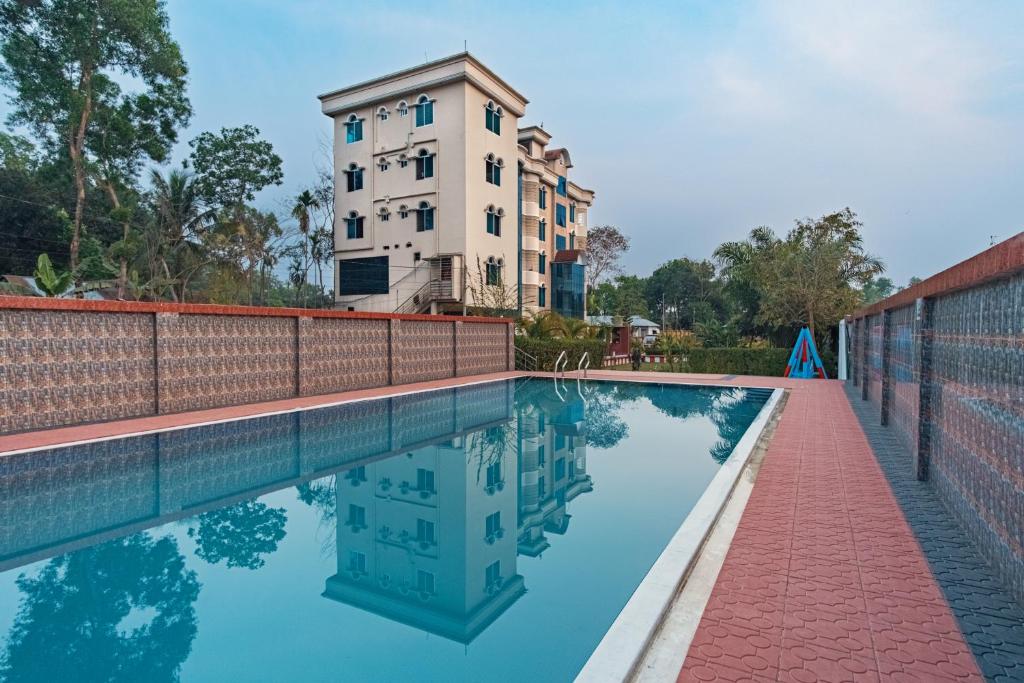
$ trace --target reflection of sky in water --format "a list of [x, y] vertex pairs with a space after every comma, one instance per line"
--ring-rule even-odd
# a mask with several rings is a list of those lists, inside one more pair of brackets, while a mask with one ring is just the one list
[[[729, 390], [603, 383], [584, 385], [585, 404], [571, 383], [564, 403], [548, 381], [533, 380], [514, 393], [506, 382], [251, 421], [10, 460], [0, 465], [0, 486], [6, 502], [0, 537], [0, 621], [9, 680], [47, 680], [66, 667], [76, 678], [170, 679], [180, 661], [181, 680], [568, 680], [577, 672], [767, 397]], [[21, 574], [31, 586], [31, 611], [16, 625], [15, 615], [28, 598], [15, 582]], [[488, 537], [488, 516], [502, 531]]]

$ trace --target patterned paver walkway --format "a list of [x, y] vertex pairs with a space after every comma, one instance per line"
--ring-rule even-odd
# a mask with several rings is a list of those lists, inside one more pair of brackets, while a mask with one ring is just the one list
[[859, 424], [839, 382], [807, 381], [793, 390], [767, 452], [747, 506], [679, 676], [680, 681], [748, 680], [757, 681], [981, 681], [979, 670]]

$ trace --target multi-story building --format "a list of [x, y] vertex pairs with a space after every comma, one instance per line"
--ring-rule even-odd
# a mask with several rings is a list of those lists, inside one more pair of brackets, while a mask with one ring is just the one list
[[585, 298], [583, 288], [587, 216], [595, 194], [569, 181], [570, 157], [565, 149], [547, 149], [551, 136], [538, 126], [519, 128], [528, 100], [467, 52], [462, 53], [319, 96], [323, 112], [334, 119], [336, 306], [349, 310], [460, 313], [473, 306], [534, 311], [552, 309], [574, 317], [584, 316]]

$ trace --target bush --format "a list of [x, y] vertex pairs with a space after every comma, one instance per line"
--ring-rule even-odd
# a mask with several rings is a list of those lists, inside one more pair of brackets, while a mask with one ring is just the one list
[[[716, 374], [727, 374], [782, 377], [791, 353], [791, 349], [773, 348], [697, 348], [686, 351], [680, 372]], [[829, 377], [836, 378], [836, 358], [830, 354], [822, 354], [822, 362]]]
[[[536, 358], [538, 362], [538, 370], [553, 371], [555, 362], [562, 351], [567, 351], [569, 362], [567, 366], [567, 370], [575, 370], [584, 352], [589, 353], [590, 363], [591, 368], [600, 368], [607, 346], [605, 341], [599, 339], [533, 338], [518, 336], [514, 339], [516, 348]], [[525, 358], [520, 354], [516, 354], [516, 368], [522, 370], [527, 368], [523, 366]]]

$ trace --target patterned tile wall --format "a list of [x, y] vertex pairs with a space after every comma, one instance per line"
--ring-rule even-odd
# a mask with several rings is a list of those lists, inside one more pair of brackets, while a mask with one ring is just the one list
[[463, 376], [505, 371], [507, 367], [507, 348], [508, 340], [507, 327], [502, 325], [458, 322], [455, 326], [456, 332], [457, 376]]
[[[972, 539], [1019, 597], [1024, 601], [1024, 274], [933, 299], [931, 380], [932, 414], [928, 427], [931, 437], [929, 481]], [[891, 355], [892, 409], [889, 423], [911, 454], [918, 444], [919, 401], [922, 370], [919, 366], [921, 332], [915, 329], [915, 308], [906, 306], [892, 310]], [[875, 334], [868, 339], [854, 339], [854, 346], [864, 343], [874, 344]], [[872, 407], [880, 409], [879, 396], [871, 391]], [[865, 328], [855, 323], [854, 333], [861, 337]]]
[[890, 320], [890, 348], [891, 392], [890, 425], [896, 432], [910, 454], [917, 448], [920, 388], [920, 368], [916, 366], [918, 352], [914, 326], [915, 309], [913, 305], [892, 310]]
[[454, 377], [454, 322], [441, 321], [397, 320], [392, 322], [392, 384], [400, 384], [449, 378]]
[[406, 448], [457, 431], [455, 421], [456, 389], [441, 390], [392, 397], [392, 449]]
[[288, 398], [296, 395], [297, 354], [296, 353], [295, 318], [204, 315], [159, 314], [158, 319], [158, 373], [160, 397], [159, 413], [170, 413]]
[[105, 420], [119, 419], [153, 414], [155, 409], [154, 338], [152, 314], [92, 313], [60, 311], [0, 310], [0, 433], [37, 429]]
[[363, 401], [299, 413], [301, 470], [304, 476], [331, 469], [365, 458], [387, 454], [391, 451], [389, 421], [391, 409], [389, 399], [372, 401]]
[[302, 318], [299, 325], [300, 365], [300, 394], [306, 396], [385, 386], [389, 384], [388, 351], [388, 320], [359, 320], [339, 318]]
[[882, 376], [881, 372], [882, 350], [882, 315], [874, 315], [867, 321], [869, 336], [865, 338], [868, 346], [868, 399], [875, 403], [881, 404], [881, 392]]

